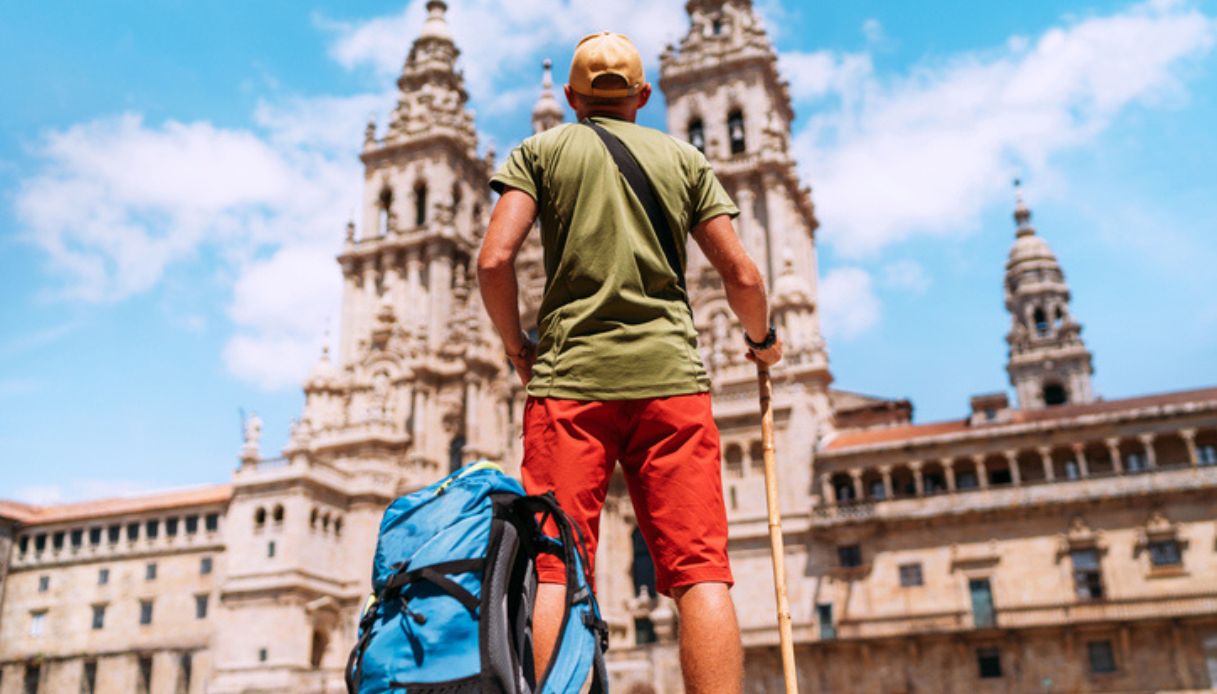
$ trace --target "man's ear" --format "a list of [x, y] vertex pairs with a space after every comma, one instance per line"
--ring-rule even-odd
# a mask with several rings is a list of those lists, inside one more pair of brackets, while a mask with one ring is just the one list
[[578, 106], [576, 102], [577, 98], [575, 93], [569, 83], [563, 86], [564, 93], [568, 103], [573, 110], [578, 111]]
[[637, 109], [643, 108], [648, 102], [652, 94], [652, 87], [650, 83], [645, 83], [640, 89], [637, 95]]

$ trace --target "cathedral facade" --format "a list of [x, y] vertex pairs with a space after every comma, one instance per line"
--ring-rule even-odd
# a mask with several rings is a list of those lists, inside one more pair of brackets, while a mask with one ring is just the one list
[[[1091, 387], [1093, 365], [1062, 269], [1020, 196], [1004, 282], [1010, 319], [1008, 373], [1016, 401], [1001, 393], [975, 396], [970, 415], [954, 421], [913, 425], [910, 403], [835, 390], [819, 322], [814, 206], [790, 153], [791, 103], [773, 48], [748, 0], [688, 0], [688, 33], [659, 57], [669, 133], [700, 148], [741, 210], [736, 229], [766, 278], [788, 358], [773, 370], [780, 496], [801, 692], [1064, 692], [1204, 690], [1217, 679], [1217, 388], [1105, 401]], [[259, 425], [251, 420], [235, 472], [226, 484], [137, 498], [43, 507], [0, 501], [0, 694], [171, 694], [338, 693], [367, 589], [378, 521], [386, 504], [472, 460], [489, 458], [518, 473], [523, 396], [480, 303], [473, 264], [493, 201], [487, 186], [495, 153], [481, 156], [443, 0], [430, 0], [427, 20], [405, 59], [397, 102], [383, 128], [369, 123], [363, 140], [364, 192], [360, 221], [349, 223], [337, 266], [343, 277], [342, 328], [304, 381], [305, 407], [280, 455], [261, 454]], [[687, 281], [702, 355], [714, 383], [715, 417], [722, 433], [724, 490], [749, 692], [781, 691], [755, 376], [719, 278], [691, 246]], [[600, 602], [611, 631], [609, 663], [613, 689], [628, 694], [674, 694], [681, 691], [676, 641], [680, 621], [670, 600], [655, 596], [653, 574], [619, 476], [606, 503], [597, 568]], [[531, 235], [518, 260], [524, 321], [534, 325], [545, 279], [537, 233]], [[547, 63], [532, 120], [535, 132], [564, 125]]]

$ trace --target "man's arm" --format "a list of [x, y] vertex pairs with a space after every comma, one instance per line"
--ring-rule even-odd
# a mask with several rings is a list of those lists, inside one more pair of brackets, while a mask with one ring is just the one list
[[[764, 280], [756, 266], [738, 239], [730, 219], [727, 215], [719, 215], [704, 222], [694, 229], [692, 235], [707, 258], [723, 279], [728, 304], [739, 319], [748, 337], [754, 342], [762, 342], [769, 333], [769, 315]], [[762, 351], [751, 350], [750, 355], [766, 365], [774, 364], [781, 359], [781, 344], [780, 340], [772, 347]]]
[[494, 207], [477, 263], [480, 290], [484, 305], [502, 340], [505, 349], [522, 381], [527, 385], [533, 359], [532, 346], [523, 333], [520, 321], [518, 301], [518, 286], [514, 265], [516, 256], [525, 239], [537, 213], [536, 201], [526, 193], [509, 187], [502, 195]]

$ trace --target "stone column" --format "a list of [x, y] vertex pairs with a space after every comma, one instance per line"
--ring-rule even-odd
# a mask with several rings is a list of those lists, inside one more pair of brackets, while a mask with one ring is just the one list
[[947, 459], [942, 461], [947, 488], [948, 492], [956, 492], [956, 481], [955, 472], [953, 466], [953, 460]]
[[1147, 466], [1150, 471], [1157, 469], [1157, 463], [1155, 450], [1153, 444], [1156, 435], [1150, 433], [1145, 433], [1138, 437], [1142, 444], [1146, 455]]
[[1022, 482], [1021, 475], [1021, 471], [1018, 464], [1018, 456], [1017, 451], [1007, 450], [1002, 453], [1007, 461], [1011, 473], [1012, 483], [1015, 486], [1020, 486]]
[[923, 461], [916, 460], [909, 463], [909, 466], [912, 471], [914, 477], [915, 495], [919, 497], [925, 495], [923, 471]]
[[1037, 450], [1041, 457], [1041, 461], [1046, 481], [1051, 481], [1055, 480], [1055, 476], [1051, 452], [1051, 448], [1047, 447], [1039, 447]]
[[428, 442], [425, 393], [422, 388], [415, 385], [413, 395], [413, 421], [412, 425], [413, 433], [413, 447], [416, 454], [425, 454], [425, 447]]
[[[786, 217], [789, 201], [785, 184], [780, 177], [772, 173], [765, 173], [762, 181], [765, 193], [767, 225], [760, 231], [763, 235], [763, 255], [757, 256], [756, 260], [765, 274], [767, 286], [772, 287], [782, 266], [781, 252], [788, 246], [780, 236], [787, 231], [793, 235], [794, 230], [801, 228], [796, 224], [788, 223]], [[793, 244], [789, 244], [792, 249], [797, 247]]]
[[1123, 464], [1121, 458], [1119, 447], [1119, 438], [1107, 438], [1105, 440], [1115, 473], [1120, 474], [1123, 472]]
[[740, 214], [737, 220], [739, 237], [751, 257], [760, 261], [762, 252], [760, 224], [754, 215], [755, 209], [755, 193], [747, 180], [736, 192], [735, 199]]
[[340, 361], [349, 361], [352, 357], [355, 340], [354, 336], [359, 331], [358, 310], [358, 266], [352, 261], [344, 261], [343, 269], [342, 324], [338, 348]]
[[1085, 478], [1089, 477], [1089, 473], [1088, 462], [1084, 452], [1085, 446], [1083, 443], [1073, 443], [1072, 447], [1079, 470], [1079, 474], [1081, 478]]
[[405, 305], [404, 285], [402, 279], [399, 263], [399, 256], [397, 252], [388, 252], [383, 255], [384, 266], [383, 270], [384, 274], [385, 295], [389, 300], [393, 308], [395, 318], [400, 322], [403, 317], [402, 310]]
[[821, 479], [822, 494], [824, 498], [825, 505], [835, 506], [837, 503], [835, 492], [832, 484], [831, 473], [822, 473]]
[[447, 252], [443, 243], [436, 241], [427, 247], [430, 309], [428, 324], [428, 345], [434, 350], [443, 342], [445, 325], [449, 318], [451, 298], [452, 270], [452, 256]]
[[857, 469], [851, 469], [849, 472], [851, 479], [856, 501], [862, 501], [865, 497], [862, 480], [862, 471]]
[[1196, 429], [1182, 429], [1178, 433], [1184, 441], [1188, 452], [1189, 460], [1191, 466], [1196, 468], [1199, 464], [1199, 460], [1195, 441]]
[[892, 469], [890, 465], [882, 465], [880, 468], [885, 499], [890, 499], [894, 498], [893, 491], [893, 487], [891, 473]]
[[989, 481], [986, 467], [984, 454], [974, 454], [972, 458], [976, 467], [976, 472], [980, 489], [987, 489], [989, 485]]

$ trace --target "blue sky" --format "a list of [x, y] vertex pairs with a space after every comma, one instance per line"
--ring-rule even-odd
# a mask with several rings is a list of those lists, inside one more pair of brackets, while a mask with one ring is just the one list
[[[240, 408], [257, 411], [266, 422], [265, 453], [277, 450], [301, 404], [298, 384], [336, 318], [338, 270], [332, 259], [359, 192], [358, 146], [368, 116], [383, 122], [392, 104], [394, 76], [422, 19], [422, 2], [30, 3], [9, 7], [0, 34], [0, 250], [0, 496], [47, 502], [225, 480], [237, 459]], [[1005, 388], [1001, 275], [1012, 234], [1010, 179], [1023, 176], [1037, 227], [1062, 259], [1096, 364], [1096, 389], [1108, 398], [1217, 383], [1217, 195], [1217, 3], [1210, 1], [972, 3], [944, 0], [826, 3], [759, 1], [796, 100], [795, 152], [819, 210], [823, 314], [838, 387], [914, 399], [919, 422], [964, 415], [969, 394]], [[579, 35], [608, 26], [634, 36], [656, 76], [658, 50], [685, 31], [683, 2], [555, 0], [453, 0], [450, 15], [483, 138], [502, 154], [527, 133], [542, 57], [564, 66]], [[644, 122], [663, 123], [659, 100]]]

